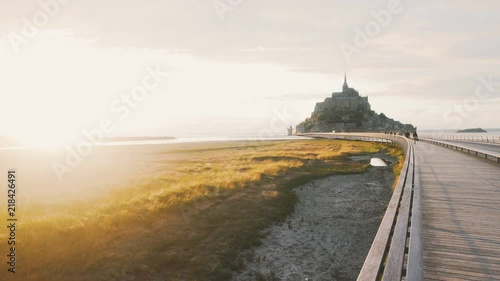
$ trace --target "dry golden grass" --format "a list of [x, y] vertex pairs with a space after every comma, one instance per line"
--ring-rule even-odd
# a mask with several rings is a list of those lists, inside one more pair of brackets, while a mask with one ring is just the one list
[[[348, 160], [347, 155], [374, 153], [384, 149], [402, 160], [401, 150], [387, 145], [353, 141], [313, 140], [209, 143], [174, 146], [157, 157], [157, 167], [162, 171], [159, 175], [129, 187], [117, 189], [105, 196], [91, 200], [70, 202], [64, 205], [42, 206], [26, 206], [23, 214], [24, 220], [19, 223], [19, 266], [16, 280], [155, 280], [159, 277], [169, 280], [227, 280], [235, 270], [242, 269], [245, 261], [237, 258], [239, 252], [259, 244], [262, 237], [262, 230], [281, 221], [292, 212], [296, 199], [293, 188], [314, 179], [337, 173], [353, 173], [365, 171], [369, 166], [368, 162], [355, 162]], [[5, 254], [0, 261], [5, 264]]]

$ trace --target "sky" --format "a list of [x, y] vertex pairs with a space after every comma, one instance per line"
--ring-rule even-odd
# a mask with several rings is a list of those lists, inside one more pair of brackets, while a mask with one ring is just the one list
[[[350, 85], [368, 98], [373, 110], [405, 123], [411, 123], [420, 129], [499, 128], [498, 111], [500, 104], [500, 2], [493, 0], [461, 1], [360, 0], [344, 1], [320, 0], [147, 0], [143, 1], [121, 0], [0, 0], [0, 134], [42, 142], [74, 142], [86, 133], [100, 130], [105, 134], [168, 135], [248, 135], [283, 134], [290, 125], [295, 126], [311, 114], [315, 104], [341, 89], [345, 71]], [[108, 125], [107, 131], [100, 127], [103, 122]]]

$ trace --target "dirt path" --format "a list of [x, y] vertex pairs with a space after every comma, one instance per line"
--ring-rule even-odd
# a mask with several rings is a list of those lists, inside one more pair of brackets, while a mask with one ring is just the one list
[[262, 245], [251, 251], [243, 254], [247, 261], [246, 269], [232, 279], [236, 281], [256, 280], [355, 280], [368, 252], [390, 198], [394, 177], [390, 167], [372, 167], [366, 173], [354, 175], [338, 175], [315, 181], [296, 189], [299, 200], [293, 214], [285, 223], [272, 227]]

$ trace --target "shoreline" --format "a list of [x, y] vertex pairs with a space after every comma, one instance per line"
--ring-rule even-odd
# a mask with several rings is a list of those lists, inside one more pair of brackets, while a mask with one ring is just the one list
[[[228, 136], [212, 137], [214, 136], [206, 137], [175, 137], [155, 138], [139, 137], [133, 140], [121, 141], [102, 141], [94, 143], [93, 146], [98, 147], [129, 146], [152, 145], [186, 144], [208, 143], [221, 142], [259, 141], [268, 141], [291, 140], [301, 140], [310, 139], [312, 138], [301, 136], [276, 135], [268, 137], [250, 136]], [[22, 145], [18, 144], [14, 145], [0, 145], [0, 151], [31, 150], [63, 150], [64, 148], [59, 146], [53, 147], [47, 147], [32, 145]]]

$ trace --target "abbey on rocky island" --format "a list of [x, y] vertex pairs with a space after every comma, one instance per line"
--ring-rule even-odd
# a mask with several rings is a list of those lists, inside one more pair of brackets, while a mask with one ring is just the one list
[[317, 102], [310, 118], [308, 118], [300, 124], [296, 126], [296, 133], [311, 132], [357, 132], [362, 131], [367, 132], [374, 131], [378, 132], [389, 131], [399, 132], [404, 131], [413, 131], [415, 128], [410, 124], [404, 124], [389, 118], [382, 113], [378, 114], [373, 111], [368, 101], [368, 97], [362, 97], [356, 89], [348, 87], [347, 76], [345, 73], [344, 80], [341, 92], [334, 92], [322, 102]]

